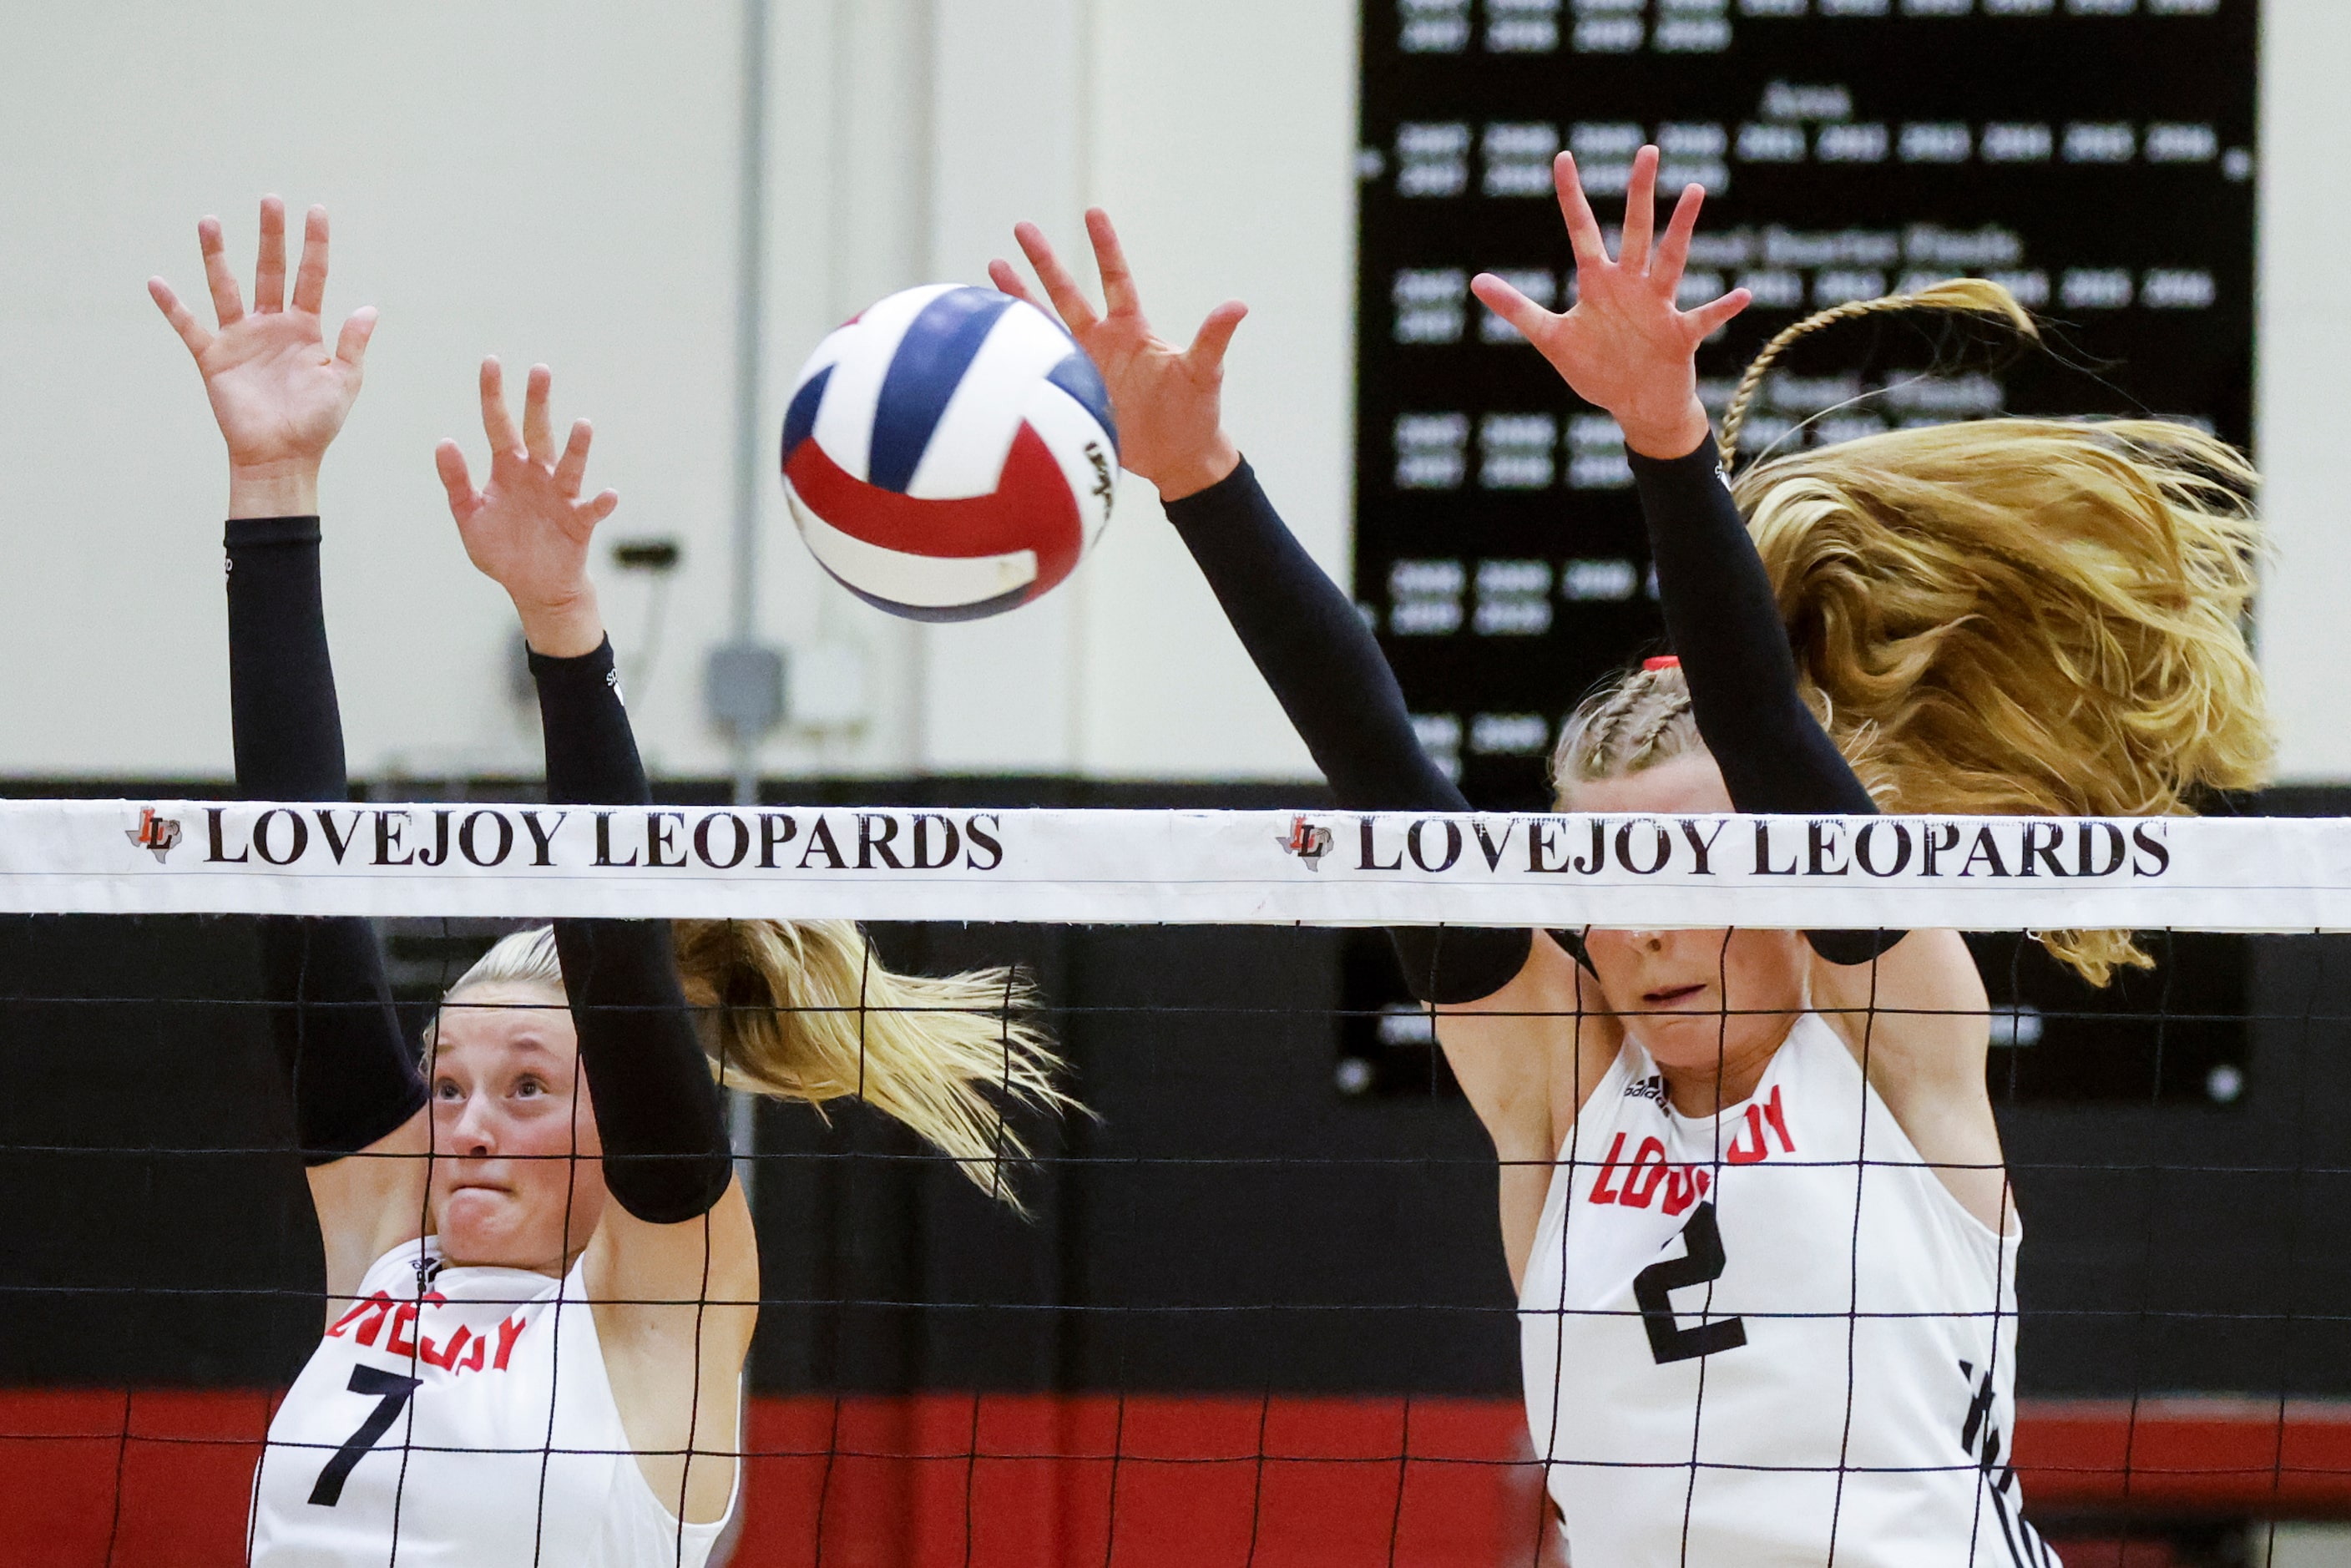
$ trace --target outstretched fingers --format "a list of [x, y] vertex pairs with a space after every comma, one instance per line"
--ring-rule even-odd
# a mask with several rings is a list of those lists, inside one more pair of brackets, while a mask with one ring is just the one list
[[1050, 307], [1035, 294], [1009, 263], [1000, 258], [989, 261], [988, 275], [993, 285], [1000, 291], [1050, 314]]
[[1532, 342], [1557, 317], [1505, 280], [1489, 273], [1480, 273], [1471, 279], [1470, 287], [1473, 296]]
[[1562, 152], [1554, 160], [1554, 182], [1558, 200], [1568, 232], [1571, 246], [1579, 267], [1604, 263], [1608, 260], [1600, 226], [1581, 185], [1579, 173], [1573, 154]]
[[225, 329], [242, 319], [245, 313], [240, 291], [226, 257], [222, 226], [217, 217], [206, 216], [199, 222], [199, 240], [208, 289], [213, 302], [217, 327]]
[[329, 265], [329, 227], [326, 208], [315, 204], [308, 210], [300, 261], [295, 279], [291, 302], [293, 310], [316, 315], [321, 314]]
[[355, 372], [362, 370], [365, 352], [377, 321], [377, 312], [373, 307], [362, 307], [352, 313], [343, 325], [338, 339], [336, 359]]
[[1655, 191], [1659, 153], [1656, 145], [1644, 145], [1635, 153], [1628, 183], [1618, 263], [1635, 276], [1647, 272], [1655, 225]]
[[575, 420], [560, 459], [555, 465], [553, 477], [558, 493], [568, 499], [577, 497], [584, 481], [584, 473], [592, 440], [592, 427], [590, 420], [582, 418]]
[[155, 276], [147, 282], [149, 293], [188, 350], [200, 359], [211, 343], [213, 336], [204, 329], [163, 278]]
[[1751, 301], [1752, 294], [1742, 287], [1682, 316], [1690, 328], [1697, 341], [1708, 338], [1744, 310]]
[[1648, 273], [1653, 283], [1669, 298], [1677, 291], [1684, 272], [1705, 193], [1702, 186], [1693, 183], [1684, 186], [1664, 235], [1657, 247]]
[[504, 400], [502, 366], [495, 356], [485, 359], [481, 367], [479, 384], [482, 420], [494, 458], [524, 451], [522, 437]]
[[265, 196], [260, 204], [259, 236], [253, 308], [256, 314], [277, 313], [284, 308], [286, 276], [285, 211], [282, 199], [274, 195]]
[[1085, 222], [1103, 289], [1106, 314], [1141, 313], [1139, 294], [1113, 225], [1105, 211], [1097, 207], [1087, 210]]
[[522, 430], [525, 448], [533, 462], [544, 466], [552, 465], [555, 460], [550, 412], [551, 369], [544, 363], [534, 365], [528, 373]]
[[434, 454], [435, 467], [444, 487], [453, 517], [462, 526], [480, 506], [482, 498], [473, 486], [461, 447], [454, 439], [445, 438], [437, 444]]
[[1015, 236], [1065, 327], [1073, 334], [1082, 333], [1097, 323], [1099, 317], [1071, 274], [1055, 253], [1040, 227], [1032, 223], [1016, 224]]
[[1228, 300], [1213, 308], [1202, 323], [1185, 356], [1196, 373], [1218, 373], [1236, 330], [1248, 313], [1248, 306], [1238, 300]]

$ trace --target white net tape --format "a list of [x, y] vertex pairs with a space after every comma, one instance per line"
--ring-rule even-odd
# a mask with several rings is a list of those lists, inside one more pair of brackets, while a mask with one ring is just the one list
[[1616, 816], [1055, 810], [716, 808], [86, 800], [0, 801], [0, 913], [277, 913], [318, 915], [669, 916], [1095, 923], [1823, 927], [2026, 930], [2115, 927], [2260, 932], [2351, 930], [2351, 819]]

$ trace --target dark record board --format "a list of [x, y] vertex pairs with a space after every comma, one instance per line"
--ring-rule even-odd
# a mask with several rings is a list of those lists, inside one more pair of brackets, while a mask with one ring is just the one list
[[1604, 227], [1615, 228], [1628, 160], [1643, 139], [1664, 148], [1663, 190], [1702, 183], [1709, 194], [1684, 303], [1744, 284], [1758, 301], [1702, 352], [1702, 392], [1716, 409], [1763, 340], [1814, 308], [1961, 274], [2001, 277], [2050, 325], [2053, 352], [2021, 355], [1989, 335], [1930, 322], [1848, 325], [1793, 350], [1751, 414], [1743, 450], [1831, 442], [1893, 425], [2000, 413], [2159, 413], [2200, 421], [2240, 445], [2250, 440], [2253, 325], [2257, 0], [1366, 0], [1363, 26], [1355, 583], [1433, 753], [1455, 762], [1472, 802], [1494, 810], [1547, 805], [1543, 764], [1562, 718], [1595, 680], [1660, 638], [1638, 515], [1614, 423], [1573, 398], [1537, 354], [1467, 294], [1469, 276], [1493, 269], [1563, 308], [1573, 279], [1548, 169], [1556, 149], [1574, 150]]

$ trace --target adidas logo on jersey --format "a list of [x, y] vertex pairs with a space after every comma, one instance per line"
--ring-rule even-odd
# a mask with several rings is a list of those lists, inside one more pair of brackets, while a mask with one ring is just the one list
[[1665, 1082], [1661, 1074], [1654, 1074], [1627, 1083], [1624, 1092], [1624, 1098], [1648, 1100], [1660, 1105], [1665, 1103]]

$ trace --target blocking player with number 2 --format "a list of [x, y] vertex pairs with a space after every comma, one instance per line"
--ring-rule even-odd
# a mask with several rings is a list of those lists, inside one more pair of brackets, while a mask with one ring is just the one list
[[[2047, 1564], [2004, 1450], [2012, 1427], [2018, 1222], [1987, 1087], [1988, 998], [1957, 933], [1593, 929], [1579, 934], [1398, 929], [1391, 934], [1453, 1070], [1497, 1147], [1503, 1249], [1518, 1295], [1530, 1430], [1576, 1566]], [[1476, 289], [1625, 433], [1674, 649], [1611, 681], [1569, 717], [1552, 760], [1561, 810], [1604, 813], [1969, 811], [2097, 815], [2183, 810], [2190, 790], [2257, 780], [2268, 754], [2259, 682], [2236, 622], [2251, 590], [2250, 470], [2221, 443], [2163, 422], [1999, 421], [1885, 435], [1757, 464], [1729, 487], [1695, 383], [1697, 348], [1748, 302], [1739, 291], [1685, 313], [1675, 301], [1702, 195], [1690, 187], [1662, 235], [1654, 233], [1655, 148], [1635, 158], [1619, 256], [1610, 257], [1567, 156], [1556, 169], [1580, 285], [1574, 308], [1554, 316], [1487, 276]], [[1108, 308], [1097, 311], [1033, 225], [1016, 231], [1051, 301], [1107, 381], [1127, 465], [1153, 483], [1225, 612], [1345, 808], [1439, 811], [1468, 804], [1418, 746], [1399, 688], [1357, 611], [1287, 533], [1220, 422], [1222, 361], [1242, 309], [1220, 306], [1188, 350], [1153, 336], [1108, 219], [1088, 214]], [[1929, 298], [1870, 302], [1865, 311], [1928, 308], [2030, 319], [1991, 285], [1962, 284]], [[2140, 956], [2121, 934], [2075, 933], [2052, 943], [2094, 979]], [[997, 262], [998, 287], [1026, 294], [1020, 276]]]

